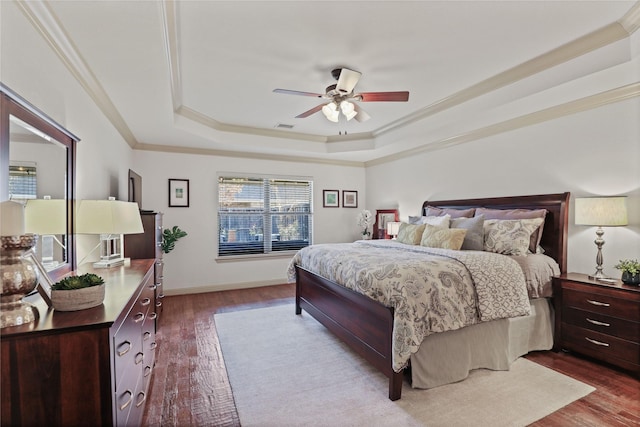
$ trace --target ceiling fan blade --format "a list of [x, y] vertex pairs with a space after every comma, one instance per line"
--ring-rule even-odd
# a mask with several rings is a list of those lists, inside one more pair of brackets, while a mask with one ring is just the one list
[[319, 111], [323, 108], [325, 104], [321, 104], [317, 106], [298, 115], [294, 118], [305, 118]]
[[361, 108], [356, 104], [354, 102], [354, 109], [357, 113], [355, 117], [354, 118], [359, 122], [364, 122], [370, 119], [371, 118], [368, 113], [367, 113]]
[[283, 89], [274, 89], [273, 92], [278, 93], [294, 95], [308, 96], [313, 97], [321, 98], [325, 95], [322, 94], [307, 92]]
[[338, 80], [336, 87], [336, 90], [343, 94], [348, 94], [352, 92], [355, 86], [361, 77], [361, 73], [356, 71], [351, 70], [346, 68], [342, 68]]
[[408, 101], [409, 95], [409, 91], [399, 91], [395, 92], [373, 92], [359, 93], [355, 95], [355, 98], [359, 98], [360, 101], [365, 102], [404, 102]]

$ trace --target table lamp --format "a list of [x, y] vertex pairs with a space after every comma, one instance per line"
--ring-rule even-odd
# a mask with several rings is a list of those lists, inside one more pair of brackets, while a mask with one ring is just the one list
[[92, 265], [96, 268], [107, 268], [124, 264], [124, 240], [121, 235], [143, 233], [144, 231], [137, 203], [131, 202], [118, 201], [111, 197], [107, 200], [78, 200], [77, 214], [76, 233], [81, 234], [100, 234], [100, 243], [88, 253], [90, 254], [99, 246], [101, 250], [100, 260]]
[[626, 204], [626, 197], [592, 197], [588, 198], [576, 198], [575, 203], [575, 224], [580, 225], [597, 226], [595, 243], [597, 247], [596, 265], [596, 272], [588, 277], [593, 280], [606, 279], [602, 266], [603, 262], [602, 247], [605, 242], [602, 237], [604, 233], [602, 226], [623, 226], [628, 224]]
[[399, 232], [400, 222], [388, 222], [387, 225], [387, 235], [391, 236], [393, 240], [395, 240]]
[[56, 237], [62, 235], [66, 236], [67, 232], [67, 201], [63, 199], [52, 199], [48, 195], [42, 199], [29, 199], [26, 204], [25, 209], [25, 228], [26, 232], [40, 235], [40, 241], [42, 253], [41, 262], [47, 271], [55, 268], [61, 263], [55, 259], [54, 252], [54, 241], [64, 250], [66, 250], [65, 245]]

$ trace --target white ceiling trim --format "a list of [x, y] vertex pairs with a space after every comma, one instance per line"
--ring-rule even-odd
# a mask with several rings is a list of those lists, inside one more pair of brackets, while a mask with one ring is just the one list
[[417, 147], [370, 161], [365, 162], [365, 166], [374, 166], [409, 157], [423, 152], [440, 150], [454, 146], [525, 127], [610, 104], [620, 102], [631, 98], [640, 96], [640, 81], [620, 87], [571, 101], [551, 107], [516, 117], [436, 141]]
[[133, 148], [137, 145], [137, 140], [102, 86], [84, 59], [77, 50], [75, 45], [47, 3], [40, 1], [18, 1], [16, 3], [34, 27], [44, 38], [72, 74], [90, 96], [127, 143]]

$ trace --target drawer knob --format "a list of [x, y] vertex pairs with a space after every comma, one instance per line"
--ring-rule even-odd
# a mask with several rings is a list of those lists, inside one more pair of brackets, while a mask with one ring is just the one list
[[600, 346], [609, 347], [609, 345], [610, 344], [606, 343], [585, 337], [586, 340], [593, 344]]
[[122, 411], [127, 408], [132, 401], [133, 397], [133, 393], [129, 390], [126, 390], [123, 394], [123, 396], [129, 395], [126, 401], [118, 407]]
[[589, 319], [591, 318], [586, 318], [586, 320], [590, 323], [594, 324], [595, 325], [608, 327], [611, 325], [608, 323], [602, 322], [595, 320]]
[[151, 374], [152, 370], [152, 369], [149, 365], [145, 366], [144, 374], [142, 375], [145, 377], [147, 377]]
[[145, 341], [149, 339], [151, 337], [151, 333], [147, 331], [148, 332], [144, 332], [143, 336], [143, 340]]
[[[123, 343], [118, 346], [118, 350], [117, 353], [119, 357], [121, 357], [128, 353], [131, 350], [132, 346], [131, 342], [127, 341], [124, 341]], [[121, 347], [125, 347], [123, 348], [121, 350]]]
[[151, 350], [155, 350], [153, 349], [157, 348], [157, 344], [156, 342], [152, 342], [149, 347], [150, 349]]
[[136, 354], [135, 359], [135, 363], [136, 365], [142, 363], [144, 359], [144, 354], [141, 352], [140, 352]]
[[141, 312], [137, 313], [134, 319], [134, 321], [135, 323], [139, 323], [143, 321], [145, 317], [146, 316], [142, 313]]
[[149, 317], [151, 320], [155, 320], [157, 317], [157, 313], [155, 312], [151, 312], [153, 313], [150, 313]]
[[587, 302], [593, 305], [607, 307], [611, 306], [610, 305], [609, 303], [605, 303], [597, 301], [591, 300], [587, 300]]
[[143, 306], [147, 306], [149, 305], [151, 301], [150, 298], [145, 298], [141, 301], [141, 305]]

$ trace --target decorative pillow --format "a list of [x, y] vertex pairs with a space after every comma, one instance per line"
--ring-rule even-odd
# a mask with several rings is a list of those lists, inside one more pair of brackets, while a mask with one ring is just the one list
[[466, 234], [461, 249], [464, 250], [473, 250], [484, 251], [484, 229], [483, 227], [485, 219], [483, 215], [472, 218], [452, 218], [450, 224], [451, 229], [466, 229]]
[[447, 215], [442, 216], [421, 216], [423, 217], [411, 216], [409, 218], [409, 224], [428, 224], [444, 228], [449, 228], [451, 216]]
[[528, 248], [530, 252], [537, 253], [537, 249], [541, 239], [544, 226], [544, 219], [547, 213], [547, 209], [538, 209], [534, 210], [522, 209], [517, 209], [503, 210], [499, 209], [477, 208], [475, 213], [476, 217], [483, 214], [486, 220], [494, 219], [509, 220], [539, 218], [543, 220], [538, 229], [533, 234], [532, 232], [530, 243]]
[[484, 221], [484, 251], [493, 252], [508, 255], [527, 255], [532, 233], [542, 224], [543, 218], [531, 218], [533, 219], [506, 220], [488, 219]]
[[425, 209], [425, 216], [439, 216], [450, 215], [451, 218], [458, 218], [465, 217], [469, 218], [474, 216], [475, 208], [463, 209], [446, 208], [442, 208], [431, 206], [427, 206]]
[[428, 247], [458, 250], [460, 249], [463, 243], [467, 230], [463, 229], [448, 229], [430, 225], [425, 223], [425, 228], [421, 238], [420, 245]]
[[398, 234], [396, 239], [398, 242], [413, 245], [419, 244], [426, 224], [420, 224], [418, 225], [405, 223], [401, 223]]

